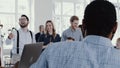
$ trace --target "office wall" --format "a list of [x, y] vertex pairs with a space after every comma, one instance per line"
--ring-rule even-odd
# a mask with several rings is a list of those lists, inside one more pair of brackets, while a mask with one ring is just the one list
[[34, 29], [35, 33], [38, 32], [38, 28], [40, 24], [44, 25], [46, 21], [46, 20], [54, 18], [52, 16], [54, 15], [52, 14], [54, 11], [55, 5], [54, 7], [54, 2], [58, 2], [56, 1], [61, 2], [59, 1], [63, 2], [61, 1], [66, 2], [74, 2], [79, 3], [77, 2], [82, 2], [86, 3], [87, 0], [83, 1], [85, 0], [34, 0], [35, 2], [35, 7], [34, 5], [35, 9], [34, 7], [35, 12], [34, 10], [35, 15], [34, 13], [35, 18], [34, 16], [35, 26], [34, 28], [35, 30]]
[[34, 16], [35, 24], [35, 28], [34, 26], [35, 30], [35, 33], [39, 31], [38, 30], [40, 24], [44, 25], [46, 21], [47, 20], [52, 19], [52, 15], [53, 7], [52, 0], [35, 0], [35, 16], [34, 14], [35, 18]]

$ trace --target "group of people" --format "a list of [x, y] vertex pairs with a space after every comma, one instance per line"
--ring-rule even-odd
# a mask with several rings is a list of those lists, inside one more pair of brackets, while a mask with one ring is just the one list
[[12, 43], [13, 43], [13, 47], [11, 53], [11, 57], [14, 62], [14, 63], [18, 61], [19, 61], [23, 51], [24, 45], [27, 44], [35, 43], [39, 42], [43, 42], [43, 50], [42, 50], [43, 52], [45, 48], [48, 47], [49, 44], [52, 43], [64, 41], [81, 41], [83, 38], [83, 36], [80, 28], [78, 27], [79, 19], [77, 16], [73, 16], [70, 18], [70, 22], [71, 26], [63, 32], [62, 36], [60, 37], [61, 36], [57, 33], [52, 20], [47, 20], [45, 24], [45, 28], [44, 25], [40, 25], [39, 28], [39, 32], [36, 34], [34, 34], [30, 29], [29, 31], [28, 26], [30, 22], [29, 23], [29, 18], [25, 15], [21, 15], [21, 18], [20, 16], [19, 21], [20, 29], [17, 30], [16, 28], [13, 28], [13, 30], [8, 36], [6, 40], [6, 44], [8, 45]]
[[53, 23], [51, 20], [48, 20], [45, 25], [45, 29], [44, 31], [44, 26], [42, 25], [39, 26], [39, 30], [40, 32], [35, 35], [36, 42], [44, 42], [44, 45], [46, 45], [52, 42], [57, 42], [61, 41], [61, 39], [60, 35], [56, 33]]
[[[120, 47], [120, 39], [118, 39], [118, 46], [114, 47], [111, 42], [112, 38], [113, 38], [117, 28], [117, 24], [119, 24], [115, 21], [117, 20], [115, 6], [111, 3], [105, 0], [96, 0], [92, 2], [86, 7], [84, 14], [84, 17], [81, 25], [78, 28], [79, 19], [77, 16], [73, 16], [70, 18], [70, 22], [71, 26], [63, 32], [61, 38], [60, 35], [57, 33], [52, 20], [47, 20], [44, 28], [44, 25], [40, 25], [39, 27], [39, 31], [38, 33], [34, 35], [34, 33], [28, 29], [29, 19], [26, 15], [21, 15], [20, 19], [19, 17], [19, 22], [20, 28], [19, 30], [15, 29], [15, 31], [14, 31], [8, 35], [8, 37], [6, 40], [6, 44], [11, 44], [12, 40], [13, 42], [13, 48], [11, 54], [13, 55], [18, 54], [21, 56], [25, 44], [27, 44], [39, 42], [44, 42], [42, 43], [46, 46], [46, 48], [40, 56], [37, 61], [37, 62], [32, 65], [31, 68], [114, 68], [119, 68], [120, 66], [120, 58], [119, 60], [120, 54], [120, 50], [118, 50]], [[50, 43], [55, 43], [50, 46], [48, 46]], [[68, 41], [75, 41], [73, 42], [66, 42]], [[57, 43], [54, 42], [59, 42]]]
[[70, 40], [75, 41], [81, 41], [83, 39], [83, 35], [81, 29], [78, 27], [79, 19], [77, 16], [73, 16], [70, 18], [70, 22], [71, 26], [63, 32], [62, 36], [60, 38], [60, 35], [56, 33], [53, 22], [50, 20], [46, 21], [45, 27], [44, 29], [44, 25], [40, 25], [39, 27], [39, 31], [35, 36], [36, 42], [44, 42], [44, 45], [46, 45], [50, 43], [51, 42], [57, 42]]

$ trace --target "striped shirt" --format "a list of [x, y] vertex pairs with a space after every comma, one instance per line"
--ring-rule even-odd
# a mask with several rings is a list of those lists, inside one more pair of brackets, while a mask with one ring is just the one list
[[52, 46], [49, 46], [41, 55], [37, 61], [37, 62], [32, 65], [31, 68], [120, 68], [120, 50], [114, 48], [114, 46], [112, 44], [110, 39], [104, 37], [91, 35], [89, 36], [87, 36], [83, 41], [79, 42], [78, 41], [72, 42], [61, 42], [52, 44]]

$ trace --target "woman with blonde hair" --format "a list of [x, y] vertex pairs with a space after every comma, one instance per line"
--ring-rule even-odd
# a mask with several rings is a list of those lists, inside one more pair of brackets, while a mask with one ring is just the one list
[[57, 42], [61, 41], [61, 39], [59, 35], [59, 34], [56, 33], [53, 22], [51, 20], [47, 20], [45, 25], [45, 29], [46, 33], [44, 39], [44, 45], [46, 45], [52, 42]]

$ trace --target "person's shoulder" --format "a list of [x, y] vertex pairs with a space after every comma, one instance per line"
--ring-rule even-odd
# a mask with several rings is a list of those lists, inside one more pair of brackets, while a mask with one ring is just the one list
[[63, 33], [67, 33], [71, 30], [68, 28], [67, 29], [63, 31]]
[[32, 30], [28, 30], [29, 32], [34, 33]]
[[109, 64], [115, 65], [119, 65], [120, 63], [120, 49], [116, 49], [115, 47], [110, 47], [109, 50], [109, 52], [107, 52], [107, 55], [105, 59], [108, 61], [105, 61]]
[[120, 56], [120, 49], [115, 47], [112, 47], [111, 49], [112, 53], [117, 53], [119, 54], [116, 54]]
[[67, 41], [63, 41], [61, 42], [54, 43], [51, 45], [56, 46], [57, 44], [57, 46], [61, 45], [59, 46], [69, 45], [73, 45], [71, 44], [76, 45], [82, 43], [78, 41], [70, 41], [72, 42]]
[[47, 53], [46, 51], [47, 55], [49, 55], [49, 57], [53, 57], [53, 55], [56, 56], [58, 56], [58, 54], [62, 56], [64, 53], [64, 56], [67, 50], [69, 53], [76, 52], [74, 53], [78, 52], [81, 47], [81, 42], [76, 41], [72, 42], [65, 41], [63, 42], [51, 43], [46, 49]]
[[27, 33], [28, 32], [34, 34], [34, 32], [33, 31], [28, 29]]
[[49, 50], [54, 50], [52, 51], [53, 53], [55, 49], [55, 51], [63, 50], [64, 52], [66, 49], [70, 49], [70, 50], [74, 48], [79, 48], [81, 46], [81, 42], [77, 41], [71, 41], [73, 42], [66, 41], [62, 41], [64, 42], [58, 42], [50, 44]]
[[40, 33], [39, 32], [34, 35], [39, 35]]
[[113, 46], [114, 47], [110, 47], [110, 55], [115, 57], [112, 58], [114, 58], [119, 56], [120, 58], [120, 49], [117, 48]]
[[35, 36], [35, 33], [33, 31], [29, 30], [29, 32], [31, 35]]

